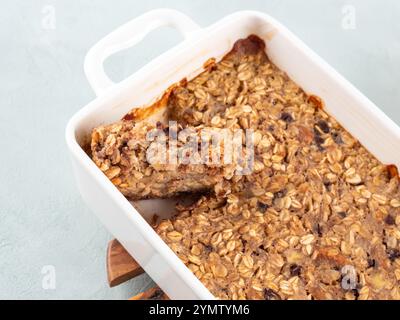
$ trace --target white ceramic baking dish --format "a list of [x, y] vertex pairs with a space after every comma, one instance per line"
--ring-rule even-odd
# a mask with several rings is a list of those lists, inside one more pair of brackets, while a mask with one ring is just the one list
[[[85, 201], [108, 229], [122, 244], [159, 286], [173, 299], [213, 299], [213, 296], [158, 236], [146, 221], [155, 212], [168, 214], [169, 210], [162, 201], [156, 200], [139, 203], [136, 210], [132, 205], [94, 164], [81, 147], [87, 140], [92, 129], [98, 125], [118, 120], [134, 106], [145, 106], [156, 100], [169, 86], [185, 77], [189, 79], [201, 71], [203, 63], [210, 57], [220, 58], [231, 49], [235, 41], [254, 33], [266, 41], [267, 53], [273, 62], [286, 73], [308, 93], [321, 97], [324, 102], [326, 111], [333, 116], [371, 152], [385, 164], [394, 164], [400, 168], [400, 129], [377, 107], [283, 26], [268, 15], [259, 12], [243, 11], [228, 16], [208, 27], [203, 29], [182, 13], [173, 10], [162, 9], [149, 12], [129, 22], [116, 30], [97, 43], [87, 54], [85, 62], [85, 71], [88, 79], [98, 97], [75, 114], [69, 122], [66, 129], [66, 138], [80, 192]], [[113, 53], [131, 46], [142, 40], [147, 33], [161, 26], [170, 26], [178, 30], [184, 37], [184, 41], [172, 49], [163, 54], [120, 83], [113, 83], [106, 75], [103, 68], [103, 61]]]

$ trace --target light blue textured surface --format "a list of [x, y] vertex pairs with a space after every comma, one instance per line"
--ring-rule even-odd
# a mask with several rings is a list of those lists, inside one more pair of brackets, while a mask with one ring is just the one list
[[[321, 1], [317, 0], [290, 1], [278, 0], [244, 1], [223, 0], [199, 1], [162, 1], [52, 0], [40, 1], [8, 0], [3, 2], [0, 14], [0, 109], [0, 298], [34, 299], [87, 298], [124, 299], [150, 285], [151, 281], [146, 275], [111, 290], [106, 284], [105, 261], [105, 249], [110, 236], [82, 202], [75, 185], [64, 140], [64, 128], [70, 116], [93, 99], [94, 95], [85, 78], [82, 67], [85, 53], [97, 40], [128, 20], [153, 8], [168, 7], [183, 11], [201, 25], [206, 26], [237, 10], [249, 9], [263, 11], [277, 18], [353, 83], [395, 121], [400, 124], [400, 2], [396, 0]], [[106, 63], [106, 68], [113, 79], [122, 79], [172, 45], [179, 42], [180, 37], [170, 30], [161, 30], [150, 35], [145, 42], [111, 58]], [[46, 265], [54, 265], [56, 272], [56, 289], [43, 290], [41, 269]], [[356, 10], [356, 29], [348, 30], [342, 29], [343, 5], [353, 5]], [[45, 18], [48, 13], [46, 5], [55, 10], [55, 29], [48, 29]]]

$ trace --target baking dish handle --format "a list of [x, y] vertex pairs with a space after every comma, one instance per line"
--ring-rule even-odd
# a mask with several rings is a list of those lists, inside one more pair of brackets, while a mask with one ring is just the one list
[[102, 93], [114, 84], [105, 73], [103, 65], [106, 58], [117, 52], [128, 48], [138, 43], [150, 32], [160, 27], [167, 26], [172, 27], [182, 34], [185, 39], [189, 37], [193, 32], [201, 28], [187, 16], [178, 11], [170, 9], [156, 9], [148, 12], [128, 22], [109, 34], [97, 43], [90, 49], [85, 58], [84, 67], [85, 73], [90, 84], [98, 97]]

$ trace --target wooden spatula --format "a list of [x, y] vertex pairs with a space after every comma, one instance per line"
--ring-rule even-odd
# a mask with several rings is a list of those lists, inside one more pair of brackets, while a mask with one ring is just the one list
[[138, 294], [130, 298], [129, 300], [170, 300], [166, 294], [158, 287], [153, 287], [144, 292]]
[[[133, 278], [145, 272], [140, 266], [130, 255], [118, 241], [115, 239], [109, 242], [107, 253], [107, 270], [109, 286], [112, 287], [116, 286]], [[166, 294], [157, 286], [156, 286], [138, 294], [128, 300], [144, 300], [148, 299], [155, 300], [169, 300]]]
[[114, 239], [109, 243], [107, 251], [107, 270], [109, 286], [112, 287], [116, 286], [137, 276], [145, 272], [140, 266], [129, 254], [124, 248], [118, 241], [119, 240]]

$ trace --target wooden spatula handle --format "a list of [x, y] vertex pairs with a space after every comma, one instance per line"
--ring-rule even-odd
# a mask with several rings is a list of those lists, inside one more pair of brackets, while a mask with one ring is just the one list
[[149, 289], [130, 298], [129, 300], [170, 300], [166, 294], [158, 287], [154, 287]]
[[107, 251], [107, 270], [109, 286], [112, 287], [116, 286], [137, 276], [145, 272], [140, 266], [130, 255], [118, 241], [119, 240], [114, 239], [109, 243]]

